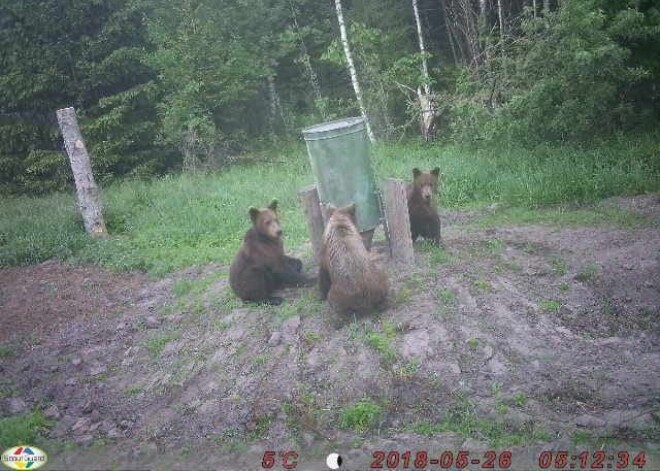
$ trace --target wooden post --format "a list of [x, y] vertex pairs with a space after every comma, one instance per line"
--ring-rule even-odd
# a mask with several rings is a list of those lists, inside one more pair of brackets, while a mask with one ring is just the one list
[[325, 224], [320, 205], [320, 202], [316, 185], [310, 185], [299, 191], [298, 195], [306, 217], [315, 258], [320, 263], [323, 244], [323, 236]]
[[100, 208], [98, 189], [94, 180], [89, 157], [79, 129], [74, 108], [70, 107], [62, 109], [56, 111], [58, 121], [64, 140], [75, 181], [78, 203], [82, 215], [85, 228], [88, 233], [94, 237], [105, 237], [107, 232]]
[[411, 266], [414, 262], [414, 255], [407, 202], [406, 185], [402, 180], [387, 178], [384, 183], [384, 209], [391, 254], [395, 262]]

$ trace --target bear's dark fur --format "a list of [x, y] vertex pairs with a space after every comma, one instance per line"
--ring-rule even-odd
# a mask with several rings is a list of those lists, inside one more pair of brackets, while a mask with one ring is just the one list
[[341, 314], [345, 314], [353, 312], [362, 314], [384, 307], [388, 291], [388, 280], [385, 271], [374, 263], [370, 254], [366, 249], [356, 225], [355, 216], [355, 203], [339, 209], [329, 206], [326, 212], [328, 219], [324, 233], [324, 241], [322, 250], [319, 277], [319, 286], [322, 299], [327, 299], [332, 308]]
[[422, 172], [417, 168], [413, 168], [413, 181], [408, 185], [407, 190], [408, 205], [412, 238], [413, 242], [420, 236], [431, 241], [434, 245], [439, 245], [441, 241], [441, 225], [435, 201], [435, 195], [437, 190], [438, 184], [442, 177], [440, 173], [440, 169], [436, 167], [430, 173]]
[[271, 296], [274, 291], [287, 285], [306, 285], [310, 281], [302, 273], [302, 262], [298, 259], [286, 256], [281, 238], [282, 233], [277, 214], [277, 203], [275, 199], [267, 208], [261, 209], [250, 207], [249, 212], [253, 226], [245, 235], [243, 244], [239, 250], [230, 268], [230, 285], [235, 294], [244, 301], [280, 304], [284, 299]]

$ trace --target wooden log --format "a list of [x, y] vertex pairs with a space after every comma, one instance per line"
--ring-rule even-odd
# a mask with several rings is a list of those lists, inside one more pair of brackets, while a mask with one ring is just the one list
[[92, 172], [90, 160], [78, 125], [75, 111], [73, 107], [61, 109], [56, 112], [59, 125], [61, 130], [75, 180], [78, 204], [83, 218], [84, 226], [87, 232], [94, 237], [105, 237], [107, 233], [99, 202], [99, 193]]
[[323, 244], [323, 236], [325, 223], [321, 208], [320, 202], [316, 185], [310, 185], [299, 191], [298, 195], [306, 217], [315, 259], [320, 263]]
[[385, 216], [390, 247], [392, 257], [395, 262], [405, 265], [412, 265], [414, 262], [414, 255], [407, 202], [406, 185], [402, 180], [387, 178], [384, 183], [384, 204]]

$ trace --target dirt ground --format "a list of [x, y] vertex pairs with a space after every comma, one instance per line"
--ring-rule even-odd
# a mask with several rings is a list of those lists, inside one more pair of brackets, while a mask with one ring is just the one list
[[[646, 216], [648, 223], [630, 228], [533, 225], [482, 229], [471, 223], [478, 214], [443, 211], [443, 252], [416, 245], [416, 267], [406, 270], [387, 264], [392, 285], [388, 309], [379, 316], [341, 319], [320, 302], [313, 287], [284, 291], [287, 302], [281, 307], [242, 306], [229, 292], [226, 267], [212, 266], [190, 269], [156, 281], [140, 273], [112, 273], [93, 266], [72, 266], [57, 262], [0, 270], [0, 345], [5, 353], [0, 364], [0, 418], [40, 409], [51, 422], [43, 449], [48, 451], [52, 469], [99, 469], [112, 466], [136, 469], [260, 469], [264, 450], [296, 450], [300, 469], [325, 469], [325, 454], [334, 450], [344, 457], [344, 469], [367, 469], [374, 450], [429, 450], [429, 454], [462, 449], [478, 455], [489, 449], [513, 451], [513, 469], [531, 469], [541, 450], [644, 450], [648, 453], [646, 469], [660, 469], [660, 199], [658, 195], [605, 200], [598, 207], [614, 207]], [[366, 397], [381, 407], [368, 430], [358, 431], [342, 411]], [[384, 263], [388, 263], [384, 246], [374, 248]], [[490, 443], [495, 436], [509, 438], [499, 445]]]

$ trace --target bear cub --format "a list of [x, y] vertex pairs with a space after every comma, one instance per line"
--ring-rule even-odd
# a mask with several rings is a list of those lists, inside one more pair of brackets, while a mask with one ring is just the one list
[[441, 241], [441, 225], [435, 201], [435, 196], [439, 182], [442, 178], [442, 174], [440, 174], [440, 169], [437, 167], [429, 173], [422, 172], [417, 168], [413, 168], [413, 181], [408, 185], [407, 190], [408, 207], [410, 220], [411, 232], [413, 242], [420, 236], [431, 241], [435, 245], [439, 245]]
[[302, 262], [298, 259], [284, 255], [282, 232], [277, 213], [277, 201], [273, 200], [267, 208], [259, 209], [253, 207], [249, 208], [249, 213], [253, 226], [245, 235], [243, 243], [234, 259], [230, 269], [229, 279], [231, 288], [238, 297], [244, 301], [265, 303], [277, 305], [282, 303], [283, 298], [271, 296], [274, 291], [288, 285], [297, 286], [308, 285], [310, 281], [302, 273]]
[[338, 209], [331, 205], [328, 206], [326, 213], [328, 221], [325, 228], [319, 275], [319, 286], [322, 299], [327, 299], [332, 308], [341, 314], [356, 313], [363, 314], [384, 307], [388, 291], [388, 279], [384, 270], [377, 266], [366, 249], [356, 225], [355, 203]]

